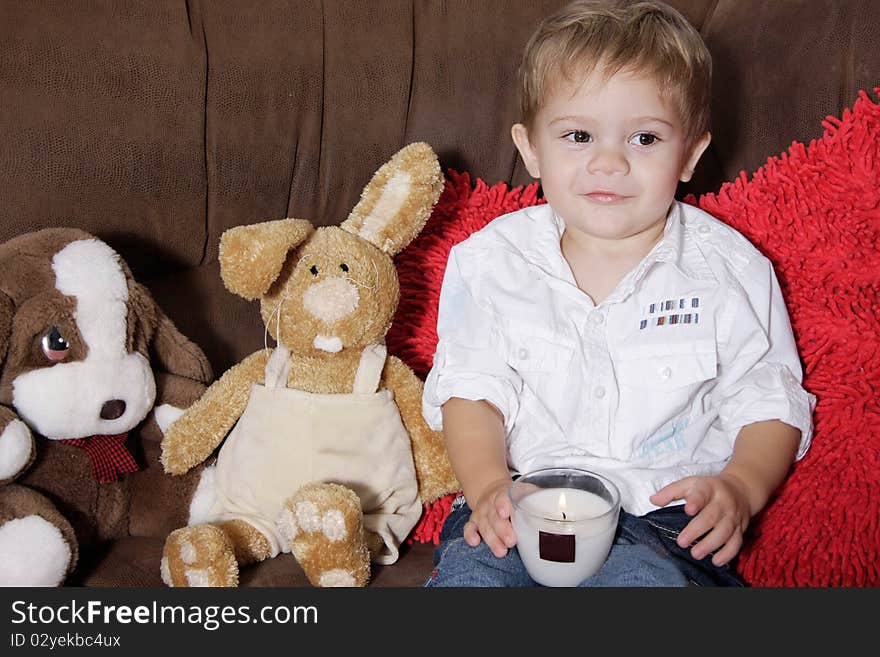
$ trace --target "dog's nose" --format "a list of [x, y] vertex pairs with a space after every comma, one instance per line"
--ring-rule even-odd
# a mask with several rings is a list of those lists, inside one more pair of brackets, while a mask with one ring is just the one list
[[126, 408], [126, 403], [122, 400], [117, 399], [105, 402], [102, 407], [100, 414], [100, 418], [107, 420], [113, 420], [122, 416]]

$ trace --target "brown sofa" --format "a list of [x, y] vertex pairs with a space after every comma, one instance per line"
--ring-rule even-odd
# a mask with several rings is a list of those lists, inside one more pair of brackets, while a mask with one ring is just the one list
[[[490, 182], [529, 183], [508, 134], [517, 116], [513, 79], [522, 45], [541, 16], [565, 1], [461, 0], [108, 0], [86, 3], [39, 0], [0, 3], [0, 240], [47, 226], [77, 226], [98, 235], [119, 251], [179, 328], [205, 350], [217, 376], [263, 344], [263, 329], [257, 307], [224, 290], [216, 259], [220, 234], [231, 226], [294, 215], [326, 226], [344, 219], [374, 170], [402, 145], [423, 139], [435, 148], [443, 165]], [[786, 149], [792, 141], [819, 137], [824, 116], [841, 114], [861, 90], [877, 86], [880, 67], [880, 3], [867, 0], [670, 0], [701, 30], [715, 58], [713, 142], [687, 192], [708, 192]], [[158, 563], [165, 531], [85, 547], [71, 583], [89, 586], [161, 586]], [[374, 586], [420, 586], [431, 569], [432, 545], [408, 546], [397, 565], [374, 569]], [[260, 586], [307, 584], [291, 556], [243, 569], [242, 584]], [[150, 489], [135, 493], [149, 501]]]

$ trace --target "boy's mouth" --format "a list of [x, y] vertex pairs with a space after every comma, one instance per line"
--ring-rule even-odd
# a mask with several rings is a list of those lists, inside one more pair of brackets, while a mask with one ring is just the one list
[[588, 200], [596, 203], [605, 204], [611, 204], [622, 201], [629, 197], [606, 190], [594, 190], [596, 191], [589, 192], [583, 195]]

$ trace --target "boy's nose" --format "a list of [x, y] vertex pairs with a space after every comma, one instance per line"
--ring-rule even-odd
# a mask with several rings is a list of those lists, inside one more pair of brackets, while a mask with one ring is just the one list
[[602, 147], [594, 150], [593, 154], [588, 163], [588, 171], [592, 174], [602, 174], [606, 175], [625, 174], [629, 172], [629, 165], [627, 160], [623, 153], [618, 149], [609, 147]]

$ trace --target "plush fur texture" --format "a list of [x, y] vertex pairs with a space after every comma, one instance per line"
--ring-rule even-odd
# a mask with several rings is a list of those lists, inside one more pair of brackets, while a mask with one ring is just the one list
[[369, 578], [370, 570], [370, 551], [364, 534], [360, 500], [355, 492], [340, 484], [305, 484], [285, 504], [282, 521], [289, 533], [284, 535], [291, 541], [292, 552], [314, 586], [364, 586]]
[[[788, 152], [772, 158], [750, 177], [744, 173], [716, 193], [688, 199], [742, 232], [774, 263], [787, 302], [799, 350], [805, 366], [804, 386], [818, 397], [813, 444], [763, 513], [753, 521], [737, 566], [746, 583], [756, 586], [877, 586], [880, 582], [880, 412], [877, 399], [880, 388], [880, 250], [880, 107], [863, 92], [841, 118], [827, 117], [823, 136], [807, 145], [794, 142]], [[490, 187], [478, 179], [472, 188], [469, 175], [449, 172], [446, 188], [422, 234], [397, 259], [403, 299], [388, 338], [389, 349], [400, 355], [421, 377], [429, 370], [437, 339], [435, 330], [438, 297], [449, 249], [499, 215], [540, 202], [537, 184], [511, 190], [501, 183]], [[438, 542], [440, 527], [448, 514], [452, 495], [435, 502], [414, 534], [414, 540]]]
[[78, 543], [71, 524], [46, 497], [24, 486], [11, 484], [0, 490], [0, 567], [0, 583], [4, 586], [59, 586], [76, 563], [78, 556]]
[[[221, 275], [227, 289], [248, 299], [258, 299], [267, 335], [291, 354], [279, 366], [289, 388], [324, 395], [348, 394], [354, 389], [362, 352], [384, 341], [399, 300], [398, 278], [392, 257], [422, 229], [442, 189], [442, 175], [435, 155], [427, 144], [407, 145], [375, 173], [348, 219], [340, 225], [314, 229], [307, 220], [287, 219], [237, 227], [224, 232], [220, 244]], [[369, 580], [370, 554], [382, 544], [363, 529], [361, 501], [354, 491], [340, 482], [293, 482], [281, 504], [276, 527], [315, 586], [362, 586]], [[265, 558], [265, 552], [243, 546], [243, 541], [255, 543], [253, 532], [234, 531], [210, 515], [216, 472], [207, 469], [193, 503], [189, 525], [174, 532], [165, 543], [163, 577], [170, 586], [236, 585], [238, 564]], [[181, 418], [170, 426], [163, 442], [162, 463], [169, 473], [180, 474], [205, 461], [226, 438], [248, 406], [253, 385], [263, 383], [271, 349], [256, 352], [225, 372]], [[379, 390], [390, 390], [409, 438], [420, 498], [425, 504], [457, 488], [440, 435], [428, 428], [421, 415], [421, 380], [398, 358], [388, 355], [379, 380]], [[195, 556], [183, 551], [194, 545]]]
[[[0, 584], [60, 585], [76, 566], [80, 547], [162, 526], [175, 502], [180, 507], [188, 499], [181, 482], [175, 486], [182, 495], [166, 494], [175, 488], [156, 480], [159, 429], [152, 410], [168, 420], [201, 395], [212, 372], [202, 351], [178, 332], [144, 287], [135, 281], [125, 262], [107, 244], [85, 232], [73, 229], [47, 229], [13, 238], [0, 247], [0, 481], [20, 484], [0, 486]], [[135, 475], [119, 473], [139, 468]], [[107, 436], [121, 436], [116, 442]]]

